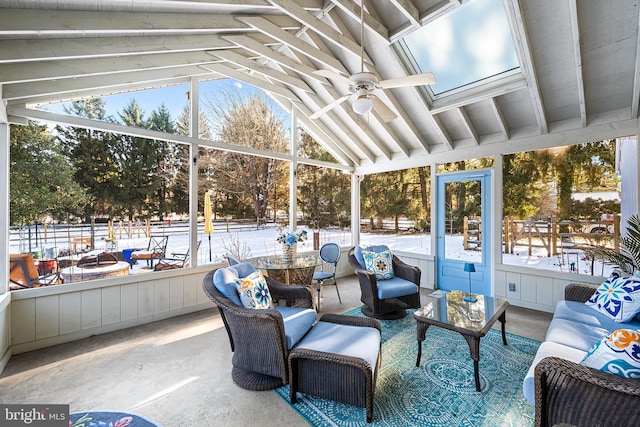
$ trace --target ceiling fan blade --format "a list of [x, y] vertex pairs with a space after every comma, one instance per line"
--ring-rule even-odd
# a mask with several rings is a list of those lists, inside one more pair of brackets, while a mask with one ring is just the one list
[[322, 115], [343, 102], [348, 99], [351, 95], [346, 95], [328, 104], [324, 107], [310, 116], [310, 119], [316, 119], [320, 117]]
[[342, 75], [329, 70], [325, 70], [323, 69], [321, 70], [317, 70], [312, 73], [332, 80], [336, 80], [344, 84], [351, 86], [354, 83], [348, 78]]
[[369, 96], [373, 103], [373, 108], [380, 117], [384, 122], [389, 122], [395, 120], [398, 116], [382, 101], [377, 97], [373, 95]]
[[377, 86], [383, 89], [405, 87], [420, 86], [427, 85], [431, 85], [436, 83], [436, 79], [433, 73], [427, 72], [429, 73], [424, 73], [397, 78], [380, 81]]

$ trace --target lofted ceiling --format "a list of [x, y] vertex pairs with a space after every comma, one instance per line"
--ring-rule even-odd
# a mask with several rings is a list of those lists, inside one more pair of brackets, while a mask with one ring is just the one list
[[[324, 68], [347, 76], [360, 70], [360, 0], [0, 0], [0, 93], [10, 122], [40, 117], [29, 109], [39, 104], [189, 83], [193, 77], [204, 80], [230, 77], [261, 88], [286, 109], [295, 108], [299, 123], [326, 147], [341, 164], [361, 174], [637, 134], [640, 85], [638, 0], [618, 0], [614, 6], [599, 0], [503, 0], [521, 69], [520, 78], [506, 78], [432, 102], [416, 87], [388, 89], [378, 95], [399, 117], [387, 123], [373, 112], [360, 117], [346, 101], [315, 120], [308, 117], [331, 102], [349, 93], [347, 89], [313, 72]], [[365, 0], [365, 68], [383, 80], [406, 76], [407, 70], [393, 45], [397, 40], [467, 2], [457, 0]]]

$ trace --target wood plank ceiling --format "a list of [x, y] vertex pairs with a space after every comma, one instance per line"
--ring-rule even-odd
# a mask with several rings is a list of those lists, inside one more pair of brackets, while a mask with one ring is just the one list
[[[637, 0], [618, 0], [614, 7], [600, 0], [504, 0], [522, 72], [518, 78], [508, 78], [432, 102], [417, 88], [399, 88], [376, 92], [399, 118], [387, 123], [374, 113], [363, 116], [355, 114], [347, 101], [315, 120], [308, 117], [332, 101], [349, 93], [347, 88], [313, 73], [324, 68], [347, 76], [360, 70], [360, 0], [86, 0], [9, 0], [0, 2], [0, 92], [11, 121], [30, 117], [24, 106], [188, 83], [193, 76], [204, 80], [230, 77], [260, 87], [287, 109], [295, 106], [300, 123], [331, 151], [340, 163], [366, 173], [588, 141], [637, 134], [640, 91], [638, 45], [639, 12]], [[386, 80], [408, 74], [393, 44], [402, 37], [467, 2], [457, 0], [365, 0], [365, 69]]]

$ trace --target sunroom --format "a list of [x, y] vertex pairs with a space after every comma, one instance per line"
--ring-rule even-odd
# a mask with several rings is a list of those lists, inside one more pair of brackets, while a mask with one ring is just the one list
[[[396, 251], [404, 261], [422, 268], [422, 288], [446, 290], [446, 283], [467, 277], [461, 268], [466, 260], [447, 258], [447, 194], [461, 186], [472, 192], [481, 188], [482, 249], [471, 255], [484, 293], [506, 299], [513, 305], [552, 313], [568, 282], [601, 283], [603, 270], [585, 274], [571, 270], [569, 257], [565, 269], [551, 270], [505, 261], [505, 159], [517, 153], [565, 148], [598, 141], [611, 141], [620, 195], [620, 225], [638, 211], [637, 136], [640, 99], [638, 40], [639, 17], [637, 1], [625, 1], [615, 7], [594, 0], [553, 2], [506, 0], [435, 1], [338, 0], [146, 1], [57, 1], [17, 0], [0, 4], [0, 134], [3, 213], [0, 217], [0, 258], [10, 258], [10, 128], [31, 121], [162, 141], [186, 147], [191, 166], [185, 178], [189, 190], [186, 247], [193, 255], [185, 268], [9, 292], [9, 262], [0, 263], [5, 285], [0, 290], [0, 367], [5, 367], [12, 355], [212, 307], [200, 286], [205, 273], [222, 265], [209, 256], [207, 234], [203, 234], [198, 169], [201, 149], [230, 152], [277, 160], [288, 165], [290, 184], [286, 218], [298, 218], [296, 172], [303, 166], [335, 169], [349, 177], [350, 206], [342, 253], [363, 241], [361, 187], [366, 176], [416, 168], [427, 170], [430, 235], [423, 246]], [[199, 135], [204, 85], [228, 79], [256, 88], [287, 115], [289, 150], [275, 151], [226, 143]], [[57, 104], [92, 98], [132, 94], [175, 87], [187, 97], [162, 99], [166, 103], [188, 103], [188, 134], [173, 134], [62, 113]], [[300, 128], [317, 142], [334, 160], [305, 157], [298, 152]], [[344, 256], [337, 269], [340, 277], [354, 274]], [[455, 163], [464, 163], [465, 170], [445, 167]], [[472, 167], [468, 162], [479, 159], [481, 166]]]

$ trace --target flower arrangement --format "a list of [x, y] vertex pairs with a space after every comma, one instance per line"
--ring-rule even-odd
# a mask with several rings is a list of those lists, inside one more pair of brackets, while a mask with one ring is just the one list
[[301, 230], [291, 231], [287, 229], [283, 229], [276, 239], [277, 242], [291, 246], [294, 246], [297, 242], [301, 242], [308, 239], [307, 230]]

